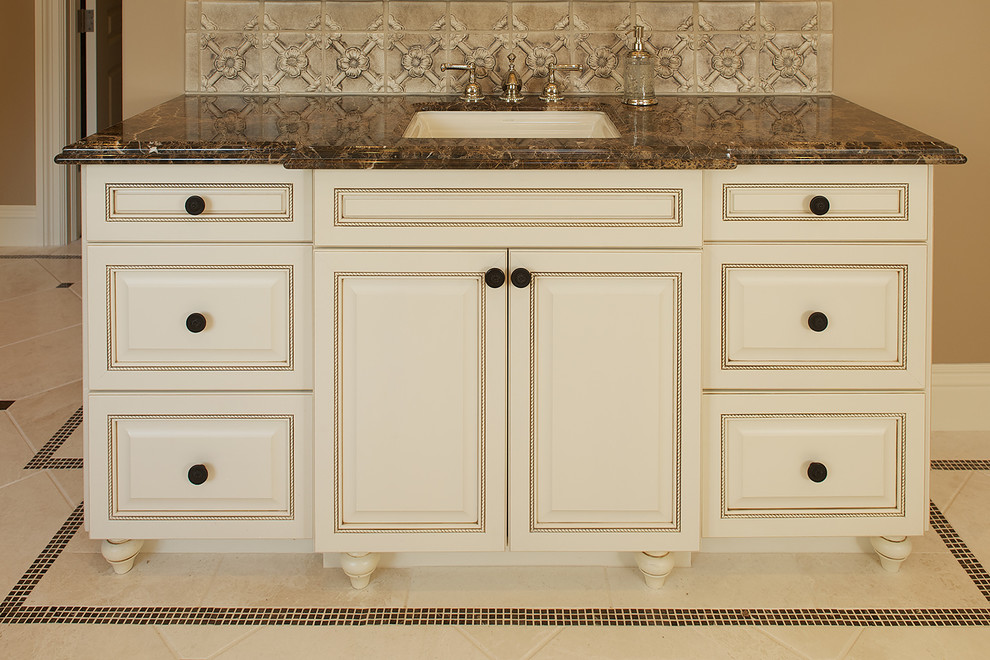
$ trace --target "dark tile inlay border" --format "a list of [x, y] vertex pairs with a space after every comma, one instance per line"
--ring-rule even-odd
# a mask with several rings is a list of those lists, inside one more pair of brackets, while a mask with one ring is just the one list
[[12, 405], [16, 402], [12, 400], [2, 400], [4, 401], [0, 401], [0, 411], [5, 410], [6, 410]]
[[54, 288], [70, 288], [74, 283], [72, 282], [61, 282]]
[[931, 469], [942, 470], [990, 470], [990, 460], [986, 459], [930, 459], [930, 465]]
[[58, 450], [65, 441], [80, 425], [83, 419], [83, 407], [79, 407], [26, 465], [22, 469], [57, 469], [82, 468], [82, 458], [53, 458], [53, 454]]
[[[0, 605], [0, 623], [39, 624], [71, 623], [82, 624], [358, 626], [381, 625], [514, 625], [537, 626], [804, 626], [859, 627], [933, 627], [990, 625], [990, 608], [904, 608], [882, 609], [865, 608], [779, 609], [622, 608], [304, 608], [23, 606], [29, 595], [83, 523], [83, 506], [81, 502]], [[935, 505], [930, 503], [932, 526], [984, 596], [990, 600], [990, 576]]]

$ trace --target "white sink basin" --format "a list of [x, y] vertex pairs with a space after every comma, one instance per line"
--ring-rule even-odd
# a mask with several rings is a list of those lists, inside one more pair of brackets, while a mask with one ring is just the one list
[[408, 138], [617, 138], [620, 134], [604, 112], [592, 111], [549, 111], [423, 111], [415, 113], [402, 136]]

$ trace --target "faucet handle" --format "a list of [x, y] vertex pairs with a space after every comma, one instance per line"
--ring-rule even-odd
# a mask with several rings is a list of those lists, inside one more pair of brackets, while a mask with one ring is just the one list
[[464, 93], [460, 97], [461, 101], [476, 102], [484, 99], [480, 86], [476, 81], [476, 77], [486, 77], [488, 73], [487, 69], [478, 65], [473, 61], [462, 64], [441, 64], [440, 68], [441, 72], [448, 70], [466, 70], [469, 74], [468, 82], [465, 87]]
[[539, 99], [549, 102], [555, 102], [563, 98], [555, 78], [556, 71], [583, 71], [583, 66], [579, 64], [559, 64], [555, 62], [551, 62], [548, 66], [548, 80]]

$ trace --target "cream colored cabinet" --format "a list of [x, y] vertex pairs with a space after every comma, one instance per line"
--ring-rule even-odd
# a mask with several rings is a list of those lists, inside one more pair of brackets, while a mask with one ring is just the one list
[[930, 168], [923, 166], [743, 166], [727, 171], [563, 170], [528, 171], [288, 170], [278, 166], [167, 166], [85, 166], [85, 286], [87, 525], [119, 572], [127, 571], [141, 538], [312, 539], [315, 551], [336, 553], [356, 588], [367, 584], [381, 552], [632, 551], [650, 586], [660, 586], [674, 564], [672, 551], [704, 550], [709, 538], [742, 550], [745, 537], [869, 536], [885, 568], [895, 570], [927, 523], [928, 390], [930, 379]]
[[316, 465], [316, 550], [350, 553], [421, 550], [503, 550], [507, 542], [511, 550], [586, 550], [661, 551], [698, 549], [698, 498], [693, 485], [682, 476], [698, 470], [699, 373], [700, 253], [685, 251], [319, 250], [316, 256], [317, 324], [317, 377], [317, 422]]

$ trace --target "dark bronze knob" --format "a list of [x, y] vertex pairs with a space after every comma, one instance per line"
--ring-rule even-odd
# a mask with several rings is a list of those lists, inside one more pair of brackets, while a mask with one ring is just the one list
[[186, 320], [186, 326], [189, 331], [193, 333], [197, 333], [201, 332], [206, 328], [207, 322], [206, 317], [200, 313], [191, 313]]
[[186, 199], [184, 207], [187, 213], [193, 216], [197, 216], [203, 213], [206, 207], [206, 202], [201, 196], [193, 195]]
[[505, 283], [505, 274], [500, 268], [490, 268], [485, 275], [485, 281], [488, 286], [492, 288], [499, 288]]
[[532, 280], [532, 276], [530, 272], [523, 268], [517, 268], [511, 272], [511, 283], [518, 288], [524, 288], [528, 286]]
[[812, 312], [808, 318], [808, 325], [810, 329], [816, 332], [822, 332], [828, 327], [828, 318], [823, 312]]
[[824, 464], [817, 462], [811, 462], [808, 467], [807, 472], [808, 478], [815, 483], [822, 483], [827, 477], [827, 469]]
[[202, 485], [209, 477], [209, 472], [206, 466], [202, 464], [196, 464], [189, 468], [187, 475], [189, 482], [195, 485]]
[[830, 203], [827, 197], [819, 195], [813, 197], [810, 201], [809, 207], [812, 213], [819, 216], [825, 215], [830, 210]]

